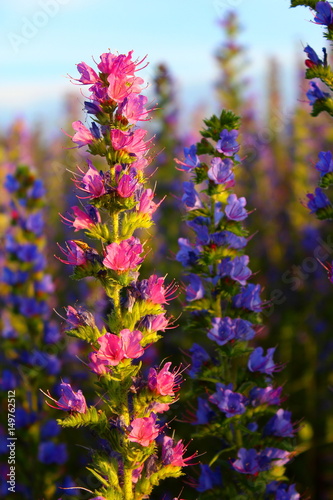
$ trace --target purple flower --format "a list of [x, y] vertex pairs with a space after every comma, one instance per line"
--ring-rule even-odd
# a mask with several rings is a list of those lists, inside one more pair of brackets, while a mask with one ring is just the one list
[[291, 421], [291, 416], [292, 416], [291, 412], [281, 409], [279, 409], [275, 415], [269, 420], [264, 429], [264, 434], [268, 435], [272, 435], [280, 437], [293, 437], [295, 433], [295, 429]]
[[35, 213], [31, 214], [26, 220], [24, 224], [24, 228], [29, 231], [33, 232], [36, 236], [40, 236], [42, 234], [44, 227], [44, 220], [43, 215], [40, 211]]
[[182, 202], [183, 202], [187, 209], [191, 210], [199, 208], [203, 207], [202, 206], [202, 204], [198, 194], [192, 182], [185, 181], [183, 184], [184, 193], [182, 198]]
[[42, 198], [46, 193], [42, 180], [38, 179], [37, 178], [34, 182], [33, 186], [30, 189], [28, 193], [28, 195], [30, 198], [37, 199]]
[[196, 217], [192, 220], [187, 222], [188, 226], [195, 231], [197, 237], [196, 242], [199, 245], [206, 245], [208, 244], [210, 240], [209, 229], [210, 222], [210, 218], [201, 216], [197, 216], [199, 217]]
[[249, 449], [241, 448], [238, 452], [238, 459], [232, 462], [232, 466], [237, 472], [245, 474], [255, 475], [260, 471], [257, 453], [255, 449]]
[[331, 206], [330, 201], [324, 193], [321, 188], [317, 187], [315, 190], [315, 194], [307, 194], [307, 196], [309, 200], [307, 204], [307, 206], [311, 211], [311, 213], [315, 213], [317, 210]]
[[207, 400], [202, 398], [198, 397], [198, 407], [196, 413], [196, 419], [193, 423], [193, 425], [205, 425], [209, 423], [212, 419], [214, 417], [215, 413], [211, 408]]
[[196, 167], [200, 166], [200, 161], [197, 155], [197, 150], [196, 145], [192, 145], [188, 148], [186, 147], [184, 148], [185, 162], [179, 161], [181, 160], [175, 159], [175, 160], [178, 165], [181, 165], [181, 168], [178, 169], [184, 171], [189, 171]]
[[200, 474], [198, 486], [196, 488], [197, 491], [201, 493], [212, 489], [217, 486], [220, 486], [222, 483], [221, 473], [219, 468], [215, 468], [213, 471], [207, 464], [200, 464], [201, 474]]
[[333, 23], [333, 11], [331, 5], [326, 1], [319, 1], [316, 5], [316, 11], [317, 13], [314, 19], [315, 23], [317, 24], [324, 25], [330, 27]]
[[204, 295], [204, 291], [205, 291], [200, 278], [196, 275], [192, 273], [188, 275], [189, 280], [189, 284], [187, 285], [186, 292], [186, 300], [190, 302], [192, 301], [201, 299]]
[[28, 276], [28, 273], [20, 270], [16, 271], [11, 270], [10, 268], [4, 267], [3, 270], [1, 278], [3, 282], [11, 286], [23, 283], [27, 280]]
[[232, 156], [238, 152], [240, 148], [236, 140], [238, 136], [238, 132], [237, 130], [233, 130], [229, 131], [225, 129], [221, 132], [219, 141], [217, 143], [216, 148], [218, 152], [222, 153], [227, 156]]
[[138, 181], [129, 175], [125, 174], [124, 174], [118, 183], [117, 190], [118, 195], [124, 198], [127, 198], [132, 196], [137, 186]]
[[218, 246], [227, 246], [230, 248], [236, 249], [236, 250], [244, 248], [247, 244], [247, 239], [244, 237], [238, 236], [235, 234], [229, 231], [224, 230], [226, 231], [217, 232], [212, 234], [211, 237], [211, 241], [214, 243]]
[[238, 318], [234, 320], [235, 338], [237, 340], [243, 341], [247, 341], [253, 339], [255, 335], [255, 331], [253, 330], [252, 325], [249, 321], [241, 319], [242, 318]]
[[73, 391], [71, 385], [64, 382], [60, 384], [60, 390], [61, 396], [58, 402], [52, 398], [51, 399], [56, 402], [57, 407], [54, 407], [66, 411], [73, 411], [81, 413], [85, 413], [87, 409], [86, 401], [83, 395], [81, 390], [76, 391], [78, 392]]
[[6, 391], [15, 389], [18, 385], [18, 381], [17, 376], [15, 376], [13, 372], [7, 369], [4, 369], [1, 374], [0, 381], [0, 387], [2, 391]]
[[23, 244], [18, 246], [17, 251], [17, 255], [20, 260], [24, 262], [32, 262], [37, 258], [38, 254], [38, 249], [36, 245], [32, 244]]
[[218, 382], [216, 385], [217, 392], [209, 397], [209, 401], [217, 405], [220, 410], [225, 413], [227, 418], [233, 417], [234, 415], [238, 415], [243, 414], [246, 410], [244, 403], [245, 403], [245, 398], [242, 394], [234, 392], [230, 389], [230, 384], [227, 386]]
[[327, 93], [322, 91], [321, 90], [315, 82], [311, 81], [310, 84], [311, 88], [306, 92], [306, 95], [309, 100], [310, 105], [314, 105], [317, 100], [321, 100], [331, 96]]
[[12, 175], [11, 174], [7, 174], [4, 184], [4, 186], [10, 193], [14, 193], [16, 191], [20, 188], [20, 184], [18, 180]]
[[42, 440], [45, 440], [56, 436], [60, 433], [61, 429], [56, 420], [52, 419], [51, 419], [42, 425], [41, 429], [41, 433], [40, 435]]
[[275, 500], [300, 500], [300, 494], [296, 490], [295, 484], [289, 485], [285, 483], [281, 483], [277, 481], [273, 481], [267, 485], [266, 490], [266, 494], [275, 494]]
[[308, 45], [307, 45], [304, 50], [304, 51], [307, 55], [308, 59], [305, 64], [309, 67], [317, 66], [318, 65], [322, 65], [322, 61], [319, 58], [315, 51]]
[[252, 272], [247, 266], [249, 262], [249, 258], [246, 254], [231, 260], [230, 257], [228, 257], [222, 260], [218, 267], [218, 271], [221, 277], [228, 276], [242, 285], [246, 285], [246, 280], [251, 276]]
[[260, 285], [249, 284], [242, 289], [241, 293], [237, 294], [233, 299], [233, 305], [238, 308], [242, 308], [250, 310], [256, 312], [260, 312], [262, 309], [262, 303], [260, 297], [260, 289], [261, 289]]
[[227, 158], [223, 160], [218, 157], [214, 157], [211, 161], [211, 166], [208, 172], [208, 177], [218, 185], [223, 184], [228, 184], [228, 188], [233, 185], [234, 178], [234, 174], [231, 168], [234, 165], [231, 159]]
[[199, 250], [191, 245], [189, 241], [187, 239], [183, 238], [179, 238], [178, 241], [180, 248], [180, 249], [176, 255], [176, 260], [181, 263], [184, 267], [189, 266], [190, 266], [196, 263], [200, 254]]
[[[290, 453], [287, 451], [272, 447], [267, 447], [258, 454], [258, 459], [261, 472], [267, 470], [273, 466], [282, 466], [290, 461]], [[272, 463], [273, 459], [274, 461], [273, 465]]]
[[266, 356], [263, 355], [264, 351], [262, 347], [258, 347], [253, 350], [250, 356], [248, 362], [248, 369], [252, 372], [256, 372], [256, 371], [270, 375], [274, 372], [282, 369], [278, 365], [274, 364], [273, 357], [276, 348], [268, 348]]
[[67, 458], [67, 451], [66, 444], [60, 443], [62, 444], [57, 444], [50, 441], [47, 442], [43, 442], [39, 445], [38, 452], [38, 460], [43, 463], [49, 465], [53, 464], [57, 464], [61, 465], [66, 462]]
[[256, 387], [252, 388], [249, 394], [252, 406], [257, 406], [265, 404], [270, 405], [278, 405], [281, 403], [281, 399], [282, 387], [275, 388], [271, 386], [268, 386], [264, 388]]
[[212, 321], [212, 327], [207, 334], [208, 338], [214, 341], [221, 346], [234, 339], [235, 337], [235, 328], [233, 320], [229, 317], [220, 318], [215, 316]]
[[241, 221], [245, 219], [247, 217], [248, 213], [244, 207], [245, 207], [246, 203], [246, 198], [242, 197], [238, 199], [236, 194], [230, 194], [227, 200], [228, 203], [225, 208], [225, 213], [228, 219], [236, 221]]
[[202, 365], [206, 362], [210, 361], [210, 357], [206, 350], [203, 347], [196, 343], [194, 343], [191, 348], [190, 350], [191, 356], [191, 368], [189, 372], [189, 374], [191, 378], [195, 378], [195, 377], [201, 369]]
[[319, 160], [315, 166], [318, 171], [320, 171], [321, 175], [322, 176], [330, 172], [333, 172], [333, 165], [332, 154], [329, 150], [328, 152], [320, 152], [318, 156]]

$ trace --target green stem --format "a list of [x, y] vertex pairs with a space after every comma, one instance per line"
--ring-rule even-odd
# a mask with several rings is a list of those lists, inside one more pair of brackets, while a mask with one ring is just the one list
[[124, 496], [124, 500], [133, 500], [132, 481], [132, 470], [127, 468], [124, 465], [124, 477], [123, 475], [124, 481], [123, 490]]

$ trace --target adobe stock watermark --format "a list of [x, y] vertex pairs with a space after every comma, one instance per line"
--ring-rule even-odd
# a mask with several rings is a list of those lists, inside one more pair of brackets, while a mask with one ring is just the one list
[[7, 34], [7, 38], [14, 52], [18, 53], [22, 47], [23, 47], [38, 34], [40, 30], [46, 27], [51, 19], [55, 17], [59, 12], [62, 6], [67, 4], [72, 0], [39, 0], [39, 9], [34, 12], [30, 17], [21, 17], [20, 28], [15, 32], [12, 31]]
[[[320, 236], [316, 240], [317, 244], [311, 256], [305, 257], [299, 266], [295, 264], [281, 275], [281, 281], [286, 285], [290, 285], [290, 290], [295, 291], [299, 289], [305, 280], [306, 280], [321, 267], [321, 262], [324, 263], [333, 255], [333, 238], [330, 234], [325, 242]], [[282, 305], [287, 300], [287, 296], [281, 288], [276, 288], [270, 293], [270, 297], [267, 299], [270, 306], [262, 310], [263, 317], [270, 317], [274, 312], [275, 306]]]

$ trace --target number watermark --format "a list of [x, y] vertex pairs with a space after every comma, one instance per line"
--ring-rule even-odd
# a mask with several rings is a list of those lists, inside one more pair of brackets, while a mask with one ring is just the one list
[[9, 390], [8, 393], [8, 435], [7, 439], [8, 457], [9, 472], [7, 474], [8, 480], [7, 478], [8, 491], [15, 493], [16, 481], [16, 439], [17, 441], [16, 432], [15, 410], [16, 408], [15, 401], [15, 390]]

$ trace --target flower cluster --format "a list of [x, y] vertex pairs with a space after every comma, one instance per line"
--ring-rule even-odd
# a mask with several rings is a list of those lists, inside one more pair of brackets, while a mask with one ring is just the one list
[[[44, 224], [43, 208], [45, 191], [42, 182], [30, 167], [21, 165], [9, 172], [4, 185], [11, 196], [8, 211], [9, 226], [4, 236], [4, 263], [1, 274], [1, 300], [5, 304], [2, 317], [2, 347], [0, 357], [2, 364], [0, 379], [1, 390], [6, 399], [1, 402], [7, 407], [7, 391], [14, 391], [16, 404], [14, 416], [9, 428], [16, 428], [22, 447], [18, 450], [16, 460], [21, 472], [18, 487], [23, 498], [28, 498], [40, 491], [47, 491], [49, 483], [60, 477], [67, 458], [66, 445], [57, 441], [60, 429], [55, 420], [47, 420], [48, 417], [42, 409], [42, 395], [37, 391], [40, 384], [45, 381], [53, 387], [61, 367], [61, 362], [58, 356], [60, 334], [57, 324], [51, 320], [50, 298], [55, 288], [50, 275], [46, 271]], [[37, 477], [32, 491], [29, 480], [37, 468], [42, 472]], [[26, 449], [29, 449], [29, 461], [26, 460]], [[4, 406], [2, 414], [7, 415]], [[48, 470], [53, 465], [53, 473]], [[6, 420], [3, 424], [7, 427]]]
[[198, 397], [196, 414], [192, 421], [197, 427], [197, 434], [206, 440], [215, 437], [208, 460], [220, 466], [215, 471], [204, 465], [197, 487], [203, 498], [212, 498], [212, 494], [230, 499], [245, 495], [272, 498], [280, 498], [278, 491], [286, 491], [284, 498], [296, 500], [299, 496], [292, 486], [285, 490], [283, 467], [295, 454], [289, 439], [297, 432], [291, 420], [291, 413], [280, 408], [282, 388], [274, 385], [272, 378], [274, 373], [282, 368], [273, 360], [275, 348], [264, 351], [262, 347], [250, 347], [248, 342], [256, 337], [260, 328], [260, 313], [264, 306], [260, 296], [260, 286], [249, 282], [252, 276], [248, 256], [243, 253], [249, 238], [243, 222], [249, 215], [245, 197], [239, 197], [231, 191], [234, 184], [234, 170], [239, 165], [238, 118], [233, 113], [223, 111], [220, 117], [213, 116], [210, 120], [204, 120], [207, 127], [202, 133], [203, 139], [196, 146], [192, 146], [192, 168], [188, 168], [192, 179], [184, 183], [183, 201], [187, 212], [185, 221], [195, 234], [194, 241], [183, 238], [179, 239], [180, 249], [176, 257], [186, 268], [187, 280], [186, 297], [192, 335], [205, 331], [212, 343], [202, 340], [201, 345], [194, 343], [190, 350], [192, 362], [189, 374], [194, 379], [193, 394]]
[[102, 54], [96, 70], [82, 62], [77, 67], [80, 74], [79, 83], [89, 87], [89, 101], [85, 101], [85, 109], [92, 119], [90, 128], [79, 121], [72, 123], [75, 133], [71, 138], [78, 147], [86, 146], [91, 155], [103, 157], [99, 162], [88, 160], [87, 169], [79, 168], [74, 180], [82, 206], [73, 206], [71, 216], [63, 216], [64, 222], [72, 226], [75, 231], [83, 230], [88, 240], [69, 240], [59, 250], [65, 255], [59, 260], [74, 267], [74, 278], [94, 277], [101, 283], [109, 299], [110, 312], [102, 328], [97, 327], [92, 314], [83, 308], [67, 307], [67, 328], [70, 335], [86, 341], [91, 347], [86, 366], [98, 377], [98, 394], [100, 402], [99, 406], [88, 405], [82, 392], [74, 391], [68, 382], [61, 385], [61, 398], [57, 401], [48, 393], [56, 407], [70, 414], [59, 422], [65, 427], [88, 426], [106, 443], [93, 451], [90, 469], [99, 478], [103, 478], [101, 486], [92, 493], [108, 500], [122, 498], [127, 500], [147, 498], [154, 486], [165, 477], [180, 477], [182, 467], [188, 464], [188, 459], [183, 457], [186, 448], [181, 441], [176, 442], [164, 435], [164, 428], [159, 422], [159, 414], [164, 413], [175, 400], [181, 379], [179, 369], [172, 369], [170, 361], [159, 367], [150, 368], [147, 379], [140, 373], [141, 359], [146, 349], [160, 338], [160, 332], [165, 331], [169, 323], [164, 306], [174, 296], [175, 284], [165, 285], [165, 279], [154, 274], [147, 279], [139, 279], [139, 269], [147, 252], [144, 244], [134, 233], [137, 229], [148, 228], [153, 224], [152, 216], [160, 203], [154, 202], [154, 192], [145, 186], [145, 167], [150, 163], [149, 150], [151, 139], [146, 141], [146, 131], [136, 126], [137, 122], [148, 120], [147, 98], [140, 94], [145, 81], [137, 75], [144, 61], [133, 61], [131, 51], [126, 55]]

